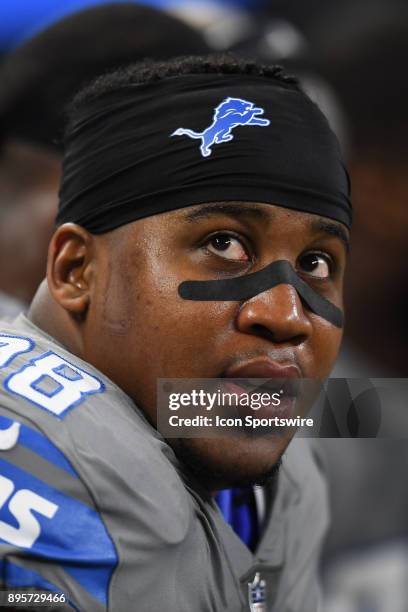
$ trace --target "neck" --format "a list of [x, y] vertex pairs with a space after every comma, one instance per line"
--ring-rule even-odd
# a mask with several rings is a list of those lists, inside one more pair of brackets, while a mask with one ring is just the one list
[[49, 291], [47, 282], [45, 279], [40, 286], [32, 302], [27, 316], [35, 325], [54, 338], [64, 346], [72, 353], [80, 357], [83, 355], [83, 348], [82, 337], [80, 333], [79, 326], [67, 311], [66, 311], [54, 300]]

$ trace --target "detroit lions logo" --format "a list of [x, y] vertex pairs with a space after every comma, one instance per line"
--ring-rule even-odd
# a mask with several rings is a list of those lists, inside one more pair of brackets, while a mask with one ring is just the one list
[[230, 131], [239, 126], [248, 126], [248, 125], [265, 127], [270, 125], [270, 120], [258, 116], [264, 114], [264, 109], [254, 106], [254, 103], [241, 99], [228, 97], [217, 106], [214, 112], [212, 124], [202, 132], [195, 132], [189, 129], [179, 128], [172, 133], [171, 136], [180, 136], [185, 135], [193, 139], [201, 139], [201, 144], [200, 148], [201, 154], [205, 157], [210, 156], [212, 152], [211, 147], [216, 144], [226, 143], [233, 140], [234, 136]]

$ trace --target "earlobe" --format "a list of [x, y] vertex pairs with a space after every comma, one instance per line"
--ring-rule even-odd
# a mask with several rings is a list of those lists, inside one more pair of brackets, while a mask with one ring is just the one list
[[72, 223], [67, 223], [58, 228], [51, 241], [48, 254], [47, 279], [50, 291], [56, 301], [67, 311], [78, 316], [85, 316], [90, 302], [90, 285], [92, 278], [93, 252], [93, 237], [84, 228]]

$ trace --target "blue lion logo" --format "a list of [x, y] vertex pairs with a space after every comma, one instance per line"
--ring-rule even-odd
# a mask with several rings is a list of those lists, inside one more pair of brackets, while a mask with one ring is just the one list
[[214, 112], [212, 124], [202, 132], [195, 132], [189, 129], [179, 128], [172, 133], [171, 136], [180, 136], [185, 135], [193, 139], [198, 139], [202, 140], [200, 148], [201, 154], [205, 157], [210, 156], [212, 152], [211, 147], [215, 144], [225, 143], [230, 141], [235, 137], [230, 131], [238, 126], [251, 125], [264, 127], [270, 125], [270, 120], [257, 117], [264, 113], [264, 109], [254, 106], [254, 103], [241, 99], [228, 97], [217, 106]]

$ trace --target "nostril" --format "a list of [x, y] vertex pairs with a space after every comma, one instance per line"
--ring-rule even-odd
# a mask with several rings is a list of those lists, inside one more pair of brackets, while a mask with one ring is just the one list
[[252, 325], [251, 326], [251, 331], [256, 335], [264, 337], [268, 339], [273, 340], [274, 339], [274, 335], [268, 328], [261, 324], [254, 324]]
[[266, 326], [259, 324], [252, 324], [250, 327], [250, 333], [257, 336], [274, 343], [284, 343], [290, 342], [291, 345], [298, 345], [305, 341], [307, 335], [300, 333], [295, 335], [289, 334], [281, 334], [278, 332], [274, 332]]

